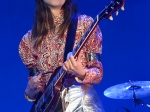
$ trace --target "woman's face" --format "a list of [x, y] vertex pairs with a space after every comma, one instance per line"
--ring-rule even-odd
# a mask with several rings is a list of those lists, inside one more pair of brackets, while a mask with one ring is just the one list
[[64, 4], [66, 0], [42, 0], [51, 8], [61, 8], [63, 4]]

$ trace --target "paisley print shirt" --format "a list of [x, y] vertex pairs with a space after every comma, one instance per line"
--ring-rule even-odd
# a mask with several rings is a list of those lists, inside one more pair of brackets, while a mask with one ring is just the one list
[[[62, 38], [58, 38], [59, 33], [58, 31], [59, 27], [62, 23], [64, 21], [63, 17], [63, 13], [60, 13], [59, 15], [55, 17], [54, 22], [55, 26], [54, 30], [49, 32], [47, 36], [43, 40], [38, 50], [34, 50], [33, 47], [33, 43], [31, 39], [31, 32], [33, 31], [28, 31], [23, 37], [19, 45], [19, 53], [21, 58], [23, 62], [27, 68], [37, 67], [37, 69], [41, 72], [54, 71], [57, 67], [62, 65], [63, 63], [64, 54], [64, 50], [66, 39], [67, 31], [69, 30], [66, 30]], [[87, 68], [84, 80], [83, 79], [82, 83], [87, 84], [96, 84], [100, 83], [101, 80], [103, 75], [103, 71], [102, 64], [100, 61], [96, 60], [88, 61], [87, 56], [88, 53], [97, 53], [101, 54], [102, 52], [102, 35], [99, 27], [97, 26], [93, 32], [88, 40], [83, 47], [80, 52], [80, 57], [77, 58], [80, 58], [82, 61], [82, 63], [85, 68]], [[77, 27], [75, 40], [74, 47], [76, 46], [82, 37], [93, 21], [93, 20], [90, 16], [84, 15], [80, 15], [78, 18], [78, 23]], [[46, 76], [47, 81], [48, 81], [52, 73], [50, 73]]]

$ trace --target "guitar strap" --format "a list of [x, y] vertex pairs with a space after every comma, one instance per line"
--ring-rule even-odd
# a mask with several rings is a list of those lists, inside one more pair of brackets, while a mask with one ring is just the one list
[[70, 24], [68, 28], [68, 31], [66, 41], [65, 48], [64, 57], [64, 61], [66, 61], [67, 55], [67, 54], [73, 50], [73, 47], [75, 39], [76, 32], [78, 19], [78, 16], [73, 16], [74, 19]]

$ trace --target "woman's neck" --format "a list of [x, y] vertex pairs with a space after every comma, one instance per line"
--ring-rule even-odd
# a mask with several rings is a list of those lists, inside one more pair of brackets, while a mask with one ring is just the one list
[[61, 8], [50, 8], [51, 12], [52, 13], [54, 17], [60, 14], [61, 10]]

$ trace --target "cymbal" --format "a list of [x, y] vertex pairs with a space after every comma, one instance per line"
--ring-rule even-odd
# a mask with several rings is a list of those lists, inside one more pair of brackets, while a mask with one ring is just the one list
[[134, 82], [128, 82], [116, 85], [108, 88], [104, 91], [104, 95], [109, 98], [118, 99], [133, 99], [133, 88], [136, 96], [136, 98], [137, 98], [150, 96], [150, 81], [136, 81]]

